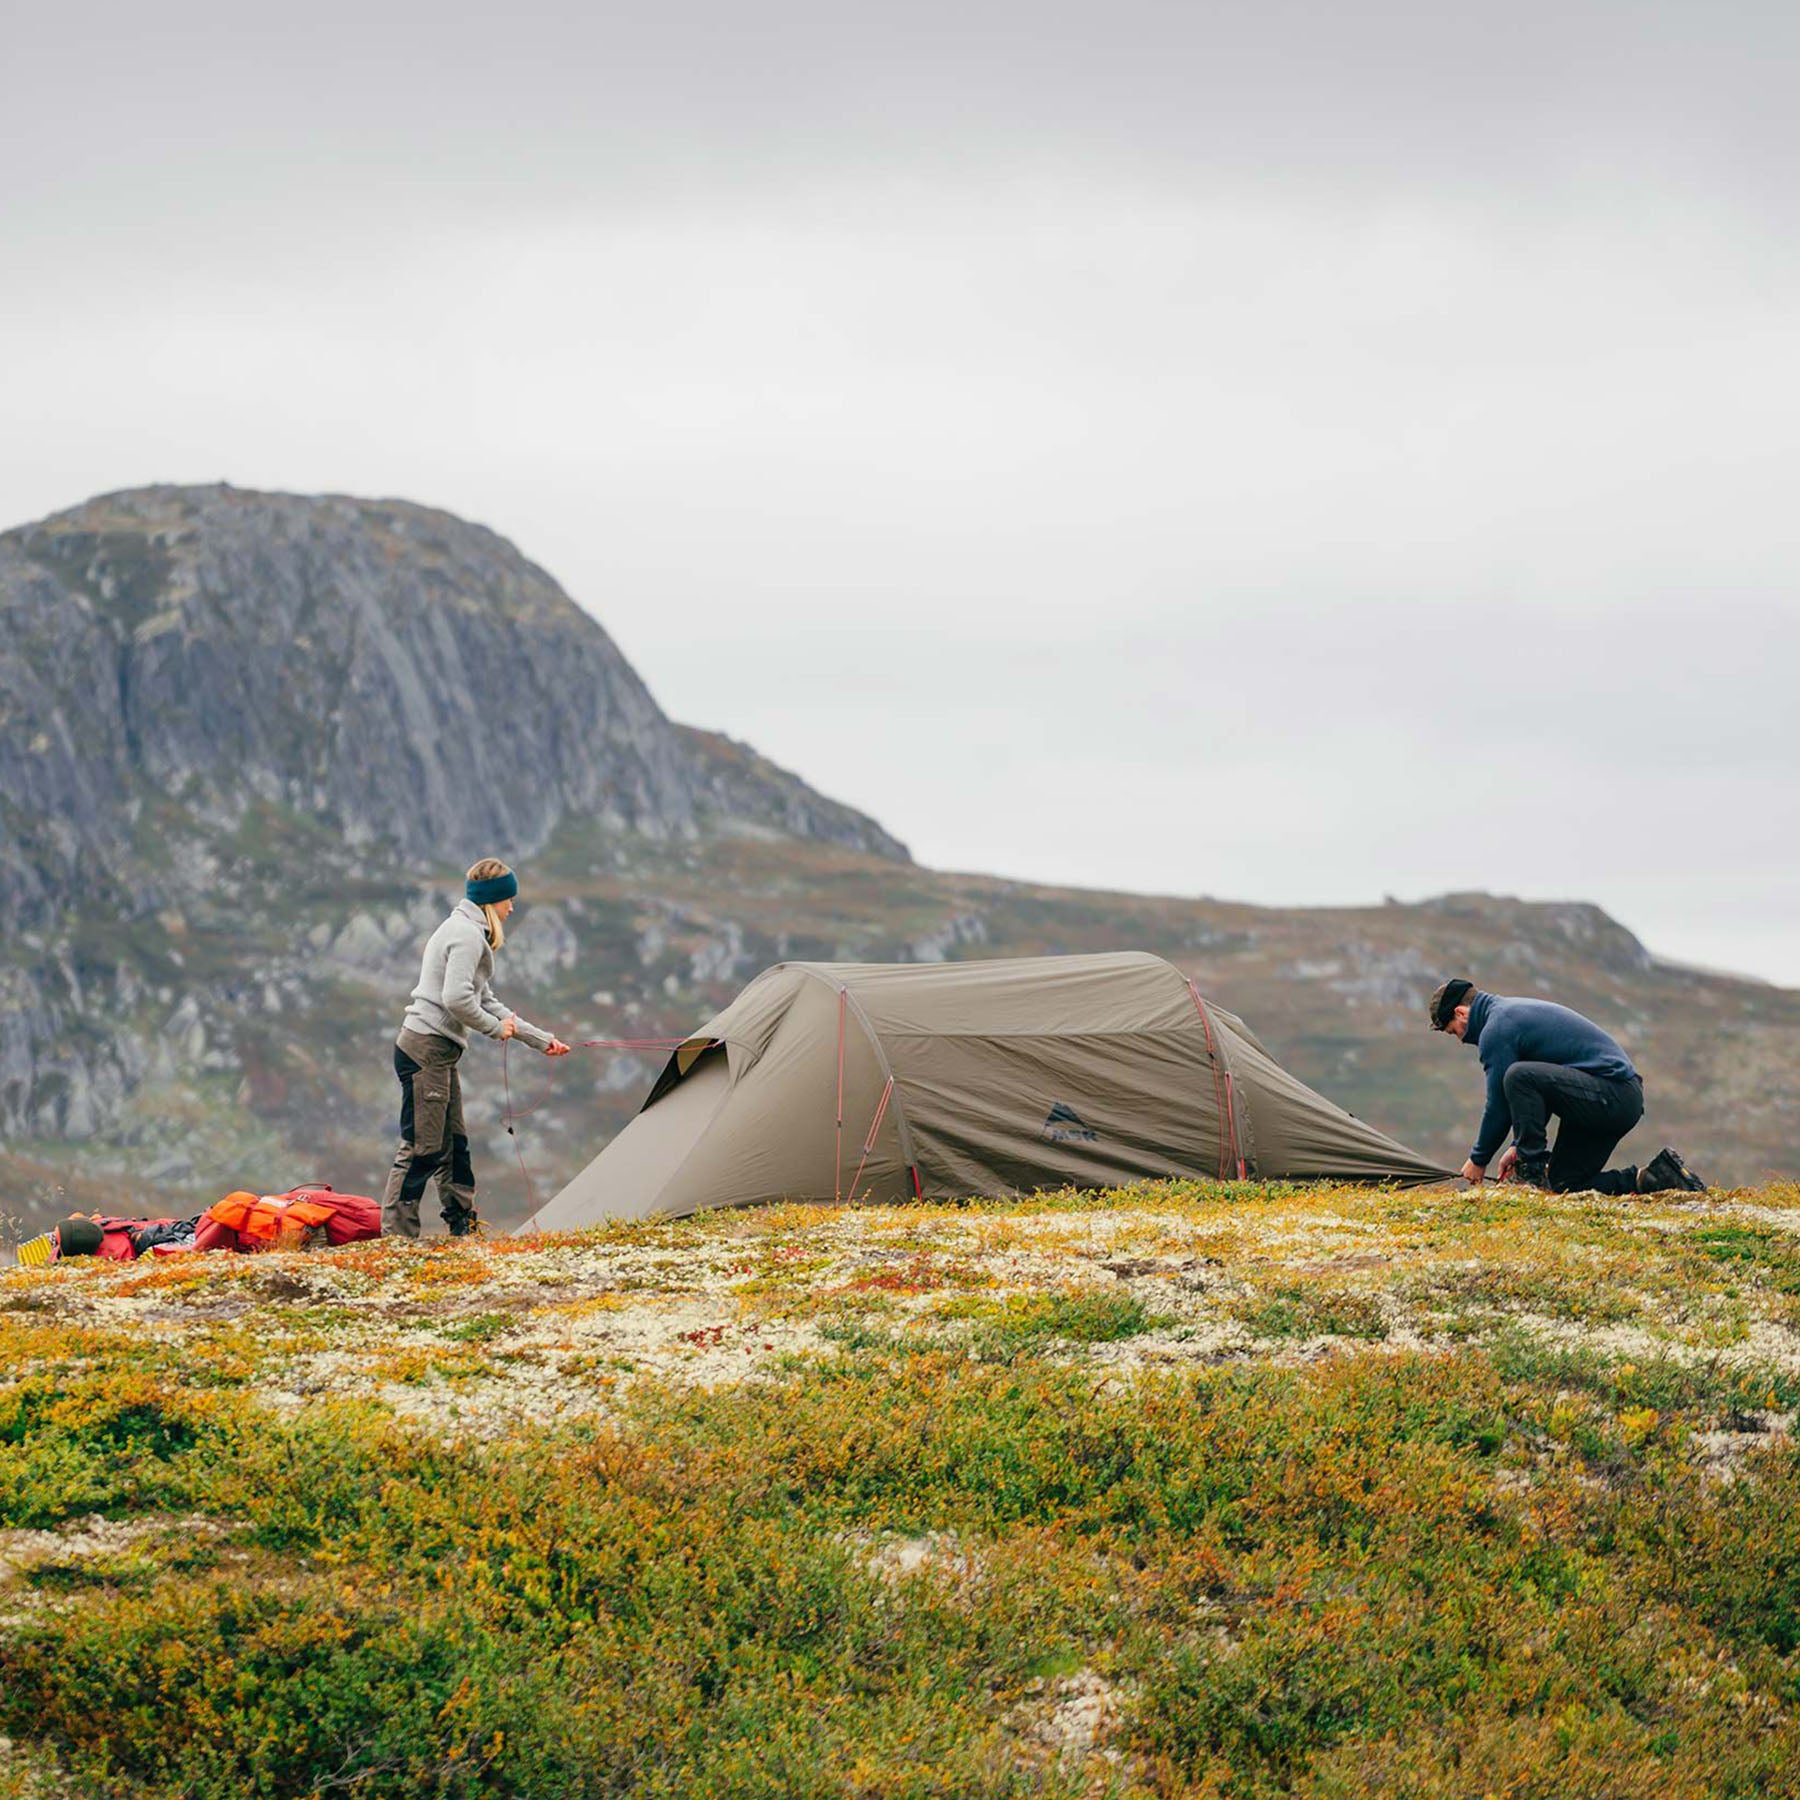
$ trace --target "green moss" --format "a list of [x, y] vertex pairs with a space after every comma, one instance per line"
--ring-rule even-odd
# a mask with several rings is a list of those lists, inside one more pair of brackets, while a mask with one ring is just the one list
[[1106, 1289], [1085, 1289], [1039, 1294], [1011, 1295], [1000, 1298], [966, 1294], [938, 1305], [937, 1319], [971, 1321], [970, 1350], [980, 1361], [1007, 1362], [1055, 1343], [1094, 1344], [1119, 1341], [1170, 1323], [1169, 1316], [1151, 1313], [1135, 1295]]
[[1686, 1244], [1696, 1255], [1787, 1294], [1800, 1294], [1800, 1242], [1793, 1234], [1766, 1227], [1727, 1223], [1712, 1224], [1690, 1235]]
[[502, 1313], [481, 1313], [438, 1327], [439, 1335], [451, 1342], [461, 1344], [487, 1344], [511, 1330], [518, 1323], [513, 1315]]
[[1370, 1340], [1386, 1338], [1389, 1328], [1377, 1296], [1355, 1291], [1289, 1284], [1237, 1304], [1231, 1311], [1259, 1339], [1304, 1339], [1327, 1335]]

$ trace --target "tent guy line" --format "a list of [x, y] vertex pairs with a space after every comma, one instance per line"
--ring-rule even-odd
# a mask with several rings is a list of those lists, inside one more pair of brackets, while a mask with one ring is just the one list
[[1227, 1123], [1227, 1134], [1221, 1142], [1219, 1180], [1229, 1179], [1229, 1164], [1235, 1161], [1237, 1178], [1241, 1180], [1247, 1176], [1246, 1162], [1239, 1145], [1232, 1072], [1220, 1056], [1205, 1003], [1193, 978], [1188, 976], [1186, 983], [1202, 1022], [1214, 1078], [1216, 1097], [1220, 1116]]
[[[534, 1186], [525, 1161], [515, 1122], [532, 1114], [548, 1101], [556, 1087], [560, 1072], [554, 1067], [535, 1098], [528, 1106], [514, 1108], [511, 1097], [509, 1056], [514, 1039], [502, 1039], [502, 1082], [505, 1105], [501, 1117], [506, 1133], [512, 1140], [525, 1191], [528, 1214], [534, 1218], [537, 1211]], [[571, 1050], [631, 1051], [660, 1050], [673, 1054], [690, 1045], [711, 1048], [721, 1045], [723, 1040], [690, 1034], [678, 1037], [596, 1039], [576, 1040], [571, 1043]]]
[[[536, 1216], [535, 1192], [515, 1126], [517, 1121], [533, 1113], [546, 1103], [555, 1089], [559, 1072], [554, 1069], [537, 1096], [527, 1107], [515, 1108], [512, 1103], [509, 1062], [513, 1039], [502, 1040], [502, 1081], [505, 1106], [501, 1120], [513, 1144], [524, 1186], [528, 1213]], [[667, 1038], [605, 1039], [576, 1040], [571, 1049], [617, 1051], [664, 1050], [672, 1053], [691, 1040], [687, 1037]]]

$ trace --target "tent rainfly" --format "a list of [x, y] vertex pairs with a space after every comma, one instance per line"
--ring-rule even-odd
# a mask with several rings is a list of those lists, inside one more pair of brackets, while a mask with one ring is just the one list
[[1424, 1185], [1450, 1174], [1317, 1094], [1279, 1066], [1240, 1019], [1212, 1004], [1166, 960], [1141, 952], [919, 965], [788, 963], [770, 968], [673, 1053], [636, 1118], [524, 1228], [555, 1229], [777, 1201], [873, 1201], [1001, 1195], [1044, 1188], [1114, 1186], [1153, 1178], [1323, 1179]]

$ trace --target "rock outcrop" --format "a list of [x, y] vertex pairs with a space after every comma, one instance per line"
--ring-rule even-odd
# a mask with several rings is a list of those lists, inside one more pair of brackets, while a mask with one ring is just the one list
[[799, 778], [766, 759], [749, 746], [722, 734], [680, 725], [677, 731], [699, 781], [695, 811], [706, 829], [723, 833], [768, 838], [786, 837], [821, 842], [902, 862], [910, 860], [906, 847], [866, 815], [817, 793]]

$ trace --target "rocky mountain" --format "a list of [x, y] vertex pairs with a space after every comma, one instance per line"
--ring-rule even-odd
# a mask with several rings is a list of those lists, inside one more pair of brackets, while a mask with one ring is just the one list
[[[39, 1218], [74, 1196], [132, 1207], [314, 1177], [365, 1192], [379, 1182], [392, 1121], [386, 1050], [424, 938], [457, 892], [462, 866], [490, 851], [520, 863], [529, 883], [499, 974], [508, 1000], [569, 1038], [684, 1033], [761, 967], [784, 956], [908, 959], [1139, 947], [1166, 953], [1244, 1014], [1303, 1078], [1423, 1147], [1458, 1158], [1479, 1103], [1472, 1062], [1420, 1026], [1420, 1003], [1441, 972], [1459, 966], [1501, 990], [1553, 992], [1608, 1022], [1644, 1060], [1658, 1129], [1722, 1178], [1796, 1169], [1800, 994], [1662, 967], [1599, 910], [1456, 895], [1419, 907], [1279, 912], [1214, 902], [1076, 892], [923, 871], [882, 827], [727, 738], [669, 721], [598, 623], [507, 542], [483, 528], [404, 502], [266, 495], [215, 487], [142, 489], [99, 499], [0, 537], [0, 1007], [0, 1213]], [[644, 1055], [596, 1050], [554, 1068], [520, 1054], [504, 1072], [534, 1107], [516, 1138], [504, 1131], [503, 1084], [483, 1042], [470, 1061], [470, 1110], [496, 1217], [573, 1172], [637, 1104], [653, 1066]]]
[[484, 528], [408, 503], [258, 494], [217, 487], [148, 489], [108, 496], [0, 538], [0, 602], [9, 630], [0, 651], [0, 901], [27, 923], [45, 916], [78, 883], [142, 874], [136, 828], [147, 801], [176, 802], [204, 827], [233, 828], [256, 803], [292, 809], [352, 845], [434, 862], [472, 842], [526, 857], [569, 815], [653, 839], [680, 839], [736, 822], [904, 858], [905, 850], [870, 821], [815, 794], [727, 740], [671, 723], [601, 627], [508, 542]]

